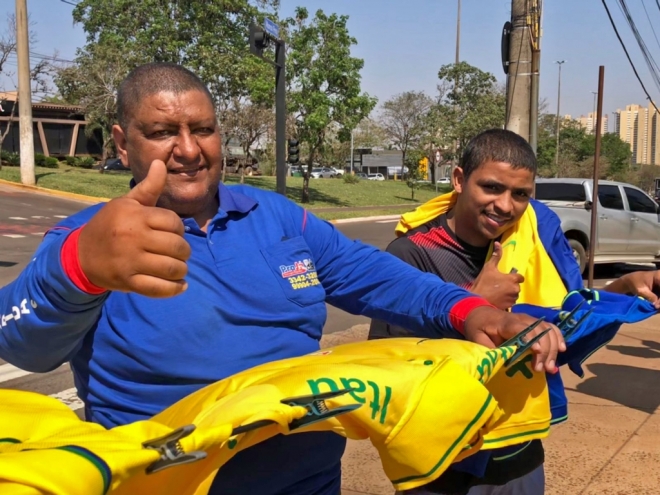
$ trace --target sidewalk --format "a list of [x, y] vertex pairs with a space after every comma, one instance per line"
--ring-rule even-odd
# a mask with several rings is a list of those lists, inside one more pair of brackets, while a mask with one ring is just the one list
[[[569, 421], [554, 428], [545, 443], [547, 495], [641, 495], [660, 493], [660, 315], [638, 324], [623, 326], [612, 342], [593, 355], [584, 365], [585, 379], [580, 379], [567, 369], [562, 371], [569, 401]], [[368, 441], [360, 442], [350, 440], [343, 460], [343, 495], [394, 495], [394, 490], [382, 471], [377, 454]], [[351, 329], [324, 337], [323, 346], [330, 346], [366, 338], [368, 325], [358, 325]]]

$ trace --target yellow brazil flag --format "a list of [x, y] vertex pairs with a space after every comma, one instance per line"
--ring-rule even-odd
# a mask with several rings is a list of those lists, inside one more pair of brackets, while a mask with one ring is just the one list
[[[508, 367], [506, 363], [515, 350], [512, 346], [491, 350], [474, 343], [451, 339], [429, 340], [408, 338], [378, 340], [349, 344], [255, 367], [199, 390], [150, 419], [106, 430], [102, 426], [80, 421], [74, 413], [54, 399], [29, 392], [0, 390], [0, 493], [10, 495], [50, 494], [55, 495], [147, 494], [206, 495], [214, 475], [234, 454], [278, 434], [296, 434], [307, 431], [332, 431], [352, 439], [369, 439], [378, 451], [385, 473], [399, 491], [421, 486], [439, 477], [453, 463], [481, 449], [491, 449], [547, 436], [550, 422], [548, 391], [544, 374], [531, 372], [524, 359]], [[291, 431], [289, 425], [309, 415], [309, 410], [286, 399], [348, 388], [350, 392], [324, 401], [322, 410], [357, 404], [358, 409]], [[179, 439], [169, 452], [170, 456], [189, 456], [196, 461], [146, 474], [161, 458], [162, 452], [145, 443], [172, 433], [188, 425], [195, 425], [190, 434]], [[237, 432], [236, 428], [262, 421], [264, 426], [247, 432]]]

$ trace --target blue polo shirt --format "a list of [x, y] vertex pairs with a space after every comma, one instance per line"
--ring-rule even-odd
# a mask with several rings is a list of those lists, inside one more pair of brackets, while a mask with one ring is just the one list
[[[109, 427], [147, 418], [204, 386], [263, 363], [317, 351], [326, 319], [326, 301], [348, 312], [386, 321], [416, 330], [416, 334], [431, 337], [460, 337], [447, 316], [453, 305], [470, 294], [464, 290], [421, 272], [392, 256], [360, 242], [350, 240], [332, 226], [279, 195], [246, 186], [219, 186], [219, 210], [204, 233], [193, 219], [183, 219], [186, 240], [193, 251], [188, 263], [188, 291], [173, 298], [161, 299], [117, 292], [91, 296], [77, 289], [60, 266], [60, 248], [71, 231], [86, 224], [104, 204], [93, 206], [64, 220], [45, 237], [34, 258], [16, 280], [0, 290], [0, 311], [6, 311], [28, 300], [27, 313], [3, 323], [0, 333], [0, 358], [30, 371], [46, 372], [70, 361], [79, 396], [84, 402], [87, 419]], [[305, 433], [275, 438], [240, 453], [219, 471], [212, 493], [301, 494], [339, 494], [341, 457], [346, 441], [333, 433]], [[284, 469], [282, 459], [290, 460]]]

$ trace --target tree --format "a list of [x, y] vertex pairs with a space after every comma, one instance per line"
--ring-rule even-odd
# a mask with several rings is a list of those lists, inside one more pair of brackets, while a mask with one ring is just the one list
[[62, 97], [70, 103], [80, 105], [83, 109], [88, 123], [85, 128], [85, 132], [90, 135], [100, 129], [102, 137], [102, 160], [105, 161], [111, 152], [112, 146], [112, 137], [111, 130], [117, 119], [116, 97], [119, 86], [129, 71], [138, 63], [132, 53], [123, 51], [121, 45], [113, 45], [109, 42], [102, 44], [88, 44], [84, 49], [78, 49], [75, 65], [60, 69], [56, 75], [55, 82]]
[[[116, 93], [118, 85], [129, 71], [140, 64], [153, 61], [178, 63], [192, 70], [208, 85], [217, 108], [227, 108], [231, 98], [243, 98], [259, 104], [272, 102], [274, 90], [272, 68], [249, 55], [248, 36], [249, 24], [254, 18], [261, 22], [266, 15], [273, 16], [279, 0], [216, 0], [212, 2], [201, 0], [177, 0], [166, 2], [159, 0], [144, 0], [140, 2], [125, 0], [81, 0], [73, 10], [74, 22], [81, 24], [87, 36], [86, 45], [78, 51], [75, 67], [61, 69], [57, 77], [58, 86], [62, 95], [82, 103], [94, 123], [88, 129], [100, 128], [104, 135], [104, 153], [110, 148], [110, 130], [115, 118]], [[86, 81], [86, 74], [91, 71], [91, 81]], [[225, 116], [219, 115], [221, 122]]]
[[[10, 80], [15, 88], [17, 87], [13, 77], [14, 73], [10, 70], [7, 63], [11, 55], [16, 53], [17, 46], [16, 37], [16, 22], [14, 14], [9, 14], [6, 19], [6, 23], [5, 27], [0, 35], [0, 76], [3, 76]], [[49, 76], [52, 71], [52, 64], [50, 59], [46, 57], [39, 60], [32, 67], [30, 73], [30, 79], [34, 86], [31, 88], [33, 96], [47, 93], [49, 89]], [[14, 121], [16, 109], [16, 105], [14, 103], [4, 130], [0, 123], [0, 150], [5, 139], [10, 131]], [[31, 46], [37, 42], [37, 37], [34, 31], [30, 30], [28, 34], [29, 40], [27, 40]], [[29, 26], [33, 26], [34, 22], [29, 22]]]
[[354, 131], [354, 148], [385, 148], [388, 138], [384, 128], [375, 120], [367, 117], [358, 124]]
[[287, 58], [288, 96], [288, 110], [295, 120], [295, 132], [300, 142], [309, 146], [308, 171], [304, 176], [302, 198], [303, 203], [309, 202], [309, 177], [315, 160], [326, 143], [326, 135], [335, 128], [340, 142], [349, 141], [352, 130], [371, 112], [376, 103], [376, 99], [362, 93], [360, 85], [361, 80], [360, 71], [364, 64], [363, 60], [351, 56], [350, 48], [358, 42], [349, 35], [347, 24], [348, 16], [327, 15], [321, 10], [317, 11], [314, 18], [310, 19], [307, 9], [300, 7], [295, 11], [295, 18], [286, 19], [288, 30], [286, 34], [290, 51]]
[[424, 172], [422, 169], [428, 167], [428, 159], [422, 150], [418, 149], [411, 149], [407, 155], [405, 164], [408, 169], [407, 184], [411, 191], [411, 199], [415, 201], [415, 190], [419, 188], [419, 183], [423, 178]]
[[385, 133], [395, 146], [402, 151], [402, 178], [404, 171], [404, 166], [409, 148], [419, 146], [424, 136], [428, 131], [428, 114], [433, 104], [433, 100], [423, 92], [408, 91], [395, 96], [384, 103], [380, 119], [380, 123]]
[[446, 146], [453, 142], [457, 142], [459, 149], [463, 149], [471, 138], [483, 131], [492, 128], [501, 128], [505, 125], [506, 103], [505, 89], [498, 85], [495, 76], [465, 62], [458, 64], [449, 64], [441, 67], [438, 74], [440, 80], [438, 102], [433, 108], [432, 117], [437, 132], [436, 139], [443, 141]]

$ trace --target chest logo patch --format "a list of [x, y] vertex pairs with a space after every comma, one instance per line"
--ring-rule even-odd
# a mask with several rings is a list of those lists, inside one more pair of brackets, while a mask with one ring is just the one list
[[292, 288], [296, 290], [314, 286], [320, 284], [314, 263], [311, 259], [302, 259], [304, 260], [297, 261], [289, 265], [280, 265], [279, 267], [282, 277], [290, 282]]

